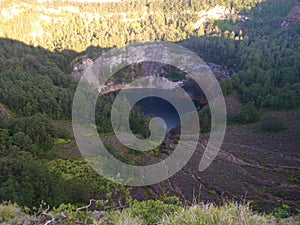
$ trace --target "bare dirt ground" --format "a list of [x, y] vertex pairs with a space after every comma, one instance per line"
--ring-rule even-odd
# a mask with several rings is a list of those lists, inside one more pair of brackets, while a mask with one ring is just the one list
[[267, 113], [282, 114], [286, 118], [287, 130], [276, 134], [263, 134], [259, 132], [259, 124], [229, 126], [221, 149], [215, 160], [208, 169], [203, 172], [198, 172], [198, 167], [209, 135], [201, 135], [199, 145], [194, 155], [188, 164], [178, 173], [167, 181], [159, 185], [154, 185], [154, 192], [159, 193], [169, 192], [175, 193], [185, 200], [192, 201], [195, 196], [199, 200], [220, 202], [229, 199], [252, 201], [254, 207], [263, 210], [269, 210], [275, 207], [279, 207], [283, 204], [288, 204], [293, 206], [295, 210], [300, 208], [300, 153], [299, 149], [300, 145], [300, 111], [275, 112], [264, 112]]
[[[132, 196], [137, 199], [159, 198], [162, 194], [173, 195], [177, 195], [188, 204], [194, 200], [201, 201], [212, 201], [217, 203], [221, 203], [227, 200], [246, 201], [251, 202], [254, 209], [266, 211], [271, 210], [284, 204], [290, 205], [291, 209], [295, 211], [300, 208], [300, 110], [294, 110], [290, 111], [264, 111], [263, 114], [269, 113], [284, 116], [287, 129], [279, 133], [273, 134], [264, 134], [259, 131], [260, 123], [245, 125], [240, 125], [228, 126], [222, 147], [216, 158], [207, 170], [203, 172], [198, 172], [198, 167], [210, 134], [201, 134], [199, 140], [199, 144], [193, 156], [187, 165], [179, 172], [169, 179], [161, 183], [154, 185], [132, 189]], [[121, 146], [114, 136], [110, 136], [102, 137], [102, 140], [113, 145], [118, 152], [125, 157], [128, 157], [136, 161], [140, 165], [144, 165], [162, 160], [168, 156], [176, 146], [178, 139], [178, 128], [175, 128], [165, 139], [164, 143], [159, 156], [148, 153], [146, 155], [134, 154], [127, 149]], [[79, 158], [80, 154], [77, 148], [75, 140], [63, 146], [59, 154], [64, 158]], [[231, 111], [240, 110], [241, 106], [238, 99], [238, 95], [234, 94], [226, 100], [227, 110]]]

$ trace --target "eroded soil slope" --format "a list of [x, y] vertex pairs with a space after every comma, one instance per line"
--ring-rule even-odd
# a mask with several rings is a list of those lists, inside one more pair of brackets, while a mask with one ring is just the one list
[[[198, 166], [208, 140], [209, 134], [201, 134], [199, 140], [199, 144], [196, 151], [188, 164], [179, 172], [169, 179], [161, 183], [150, 186], [132, 189], [132, 197], [139, 199], [144, 199], [158, 197], [162, 194], [177, 195], [183, 200], [188, 203], [194, 200], [222, 202], [227, 199], [241, 201], [251, 201], [255, 209], [268, 210], [287, 204], [291, 206], [295, 210], [300, 207], [300, 153], [299, 149], [300, 145], [300, 110], [293, 111], [279, 112], [264, 112], [282, 116], [285, 118], [287, 129], [279, 133], [273, 134], [264, 134], [259, 131], [260, 124], [242, 125], [228, 126], [222, 147], [216, 158], [208, 169], [203, 172], [198, 172]], [[133, 159], [139, 164], [151, 164], [169, 156], [175, 147], [178, 141], [178, 129], [174, 129], [166, 138], [159, 156], [151, 153], [142, 156], [138, 154], [134, 155], [131, 151], [121, 146], [114, 136], [110, 136], [102, 137], [103, 141], [107, 142], [114, 146], [119, 153], [125, 157]], [[64, 146], [61, 153], [64, 158], [76, 158], [81, 157], [74, 140], [68, 144]], [[239, 106], [231, 101], [234, 107]]]

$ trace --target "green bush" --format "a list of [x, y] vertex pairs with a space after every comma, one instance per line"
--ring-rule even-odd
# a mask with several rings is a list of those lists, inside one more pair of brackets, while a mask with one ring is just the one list
[[287, 182], [292, 184], [296, 184], [298, 182], [298, 178], [293, 174], [292, 174], [288, 176]]
[[274, 209], [273, 214], [276, 218], [287, 218], [293, 216], [289, 213], [290, 207], [288, 205], [284, 204], [283, 203], [282, 207], [276, 208]]
[[33, 217], [30, 216], [23, 212], [29, 210], [27, 209], [24, 210], [15, 203], [5, 202], [0, 205], [0, 223], [3, 224], [31, 224], [29, 223], [33, 222]]
[[202, 110], [199, 111], [199, 118], [201, 133], [206, 133], [210, 131], [211, 125], [211, 114], [210, 110], [209, 105], [205, 105], [207, 106], [204, 106]]
[[152, 200], [140, 202], [136, 201], [133, 201], [130, 207], [130, 210], [134, 216], [142, 218], [145, 222], [147, 224], [157, 224], [162, 216], [165, 215], [169, 215], [179, 210], [182, 207], [175, 205], [171, 204], [167, 204], [162, 201], [158, 200], [156, 201]]
[[285, 122], [284, 117], [283, 117], [279, 115], [265, 114], [261, 119], [260, 126], [260, 130], [261, 132], [270, 133], [276, 133], [282, 131], [286, 129], [286, 125]]
[[253, 123], [258, 121], [260, 118], [260, 114], [258, 110], [256, 108], [254, 104], [255, 103], [250, 102], [250, 103], [245, 104], [241, 111], [239, 115], [238, 114], [237, 122], [241, 124]]
[[233, 85], [231, 80], [227, 79], [226, 79], [222, 81], [221, 84], [221, 88], [224, 96], [229, 96], [233, 91]]
[[227, 125], [233, 125], [237, 123], [237, 117], [236, 113], [235, 113], [231, 111], [230, 110], [227, 114]]

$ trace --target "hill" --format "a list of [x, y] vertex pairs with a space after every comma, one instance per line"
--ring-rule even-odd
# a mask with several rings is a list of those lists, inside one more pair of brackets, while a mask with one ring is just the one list
[[[1, 4], [0, 29], [0, 104], [0, 142], [0, 202], [10, 201], [19, 203], [23, 208], [4, 203], [0, 206], [0, 216], [15, 213], [15, 220], [20, 214], [25, 217], [36, 216], [44, 222], [51, 219], [50, 212], [58, 220], [66, 210], [72, 216], [78, 207], [92, 199], [100, 199], [98, 211], [113, 211], [103, 214], [108, 223], [118, 216], [133, 223], [150, 220], [158, 210], [160, 220], [167, 224], [182, 224], [181, 218], [202, 221], [211, 219], [208, 214], [222, 216], [229, 223], [262, 223], [276, 224], [277, 219], [271, 216], [261, 216], [248, 210], [247, 206], [229, 205], [214, 207], [207, 203], [192, 207], [187, 206], [195, 199], [199, 202], [213, 202], [221, 205], [228, 201], [249, 202], [255, 211], [272, 212], [277, 216], [286, 217], [299, 213], [299, 157], [300, 57], [300, 25], [296, 22], [291, 26], [282, 26], [283, 21], [295, 14], [295, 0], [242, 1], [238, 0], [211, 1], [187, 0], [143, 0], [97, 3], [81, 3], [69, 1], [15, 1], [2, 0]], [[133, 188], [116, 184], [98, 175], [81, 157], [71, 131], [71, 112], [72, 100], [78, 81], [71, 76], [78, 59], [95, 59], [104, 51], [134, 42], [145, 42], [154, 40], [171, 41], [190, 49], [207, 61], [225, 70], [233, 71], [229, 78], [221, 82], [222, 90], [227, 97], [228, 115], [228, 127], [224, 143], [219, 155], [209, 169], [203, 173], [198, 172], [198, 165], [209, 136], [210, 124], [209, 106], [204, 107], [199, 113], [204, 132], [200, 134], [199, 144], [192, 160], [182, 171], [162, 183], [141, 188]], [[115, 157], [132, 164], [152, 163], [168, 156], [177, 144], [178, 128], [170, 132], [162, 146], [143, 155], [119, 146], [111, 126], [109, 111], [115, 96], [111, 94], [99, 99], [96, 112], [99, 133]], [[149, 119], [136, 107], [132, 112], [138, 119], [132, 128], [138, 135], [147, 136]], [[142, 201], [151, 199], [163, 199], [168, 195], [177, 195], [186, 206], [176, 207], [177, 201], [165, 205], [158, 201]], [[124, 76], [131, 82], [137, 71], [126, 68], [116, 75], [121, 81]], [[45, 205], [36, 209], [42, 202], [49, 204], [51, 209], [47, 210]], [[144, 212], [142, 208], [149, 205], [155, 209]], [[171, 80], [180, 77], [174, 69]], [[79, 213], [83, 224], [87, 215]], [[161, 214], [168, 213], [171, 207], [170, 218]], [[11, 116], [8, 122], [5, 116], [8, 112]], [[221, 219], [215, 216], [215, 223], [219, 223]], [[289, 223], [287, 219], [278, 223]], [[133, 203], [132, 198], [141, 201]], [[140, 67], [136, 64], [133, 69]]]
[[34, 46], [41, 46], [50, 50], [55, 50], [70, 49], [78, 51], [83, 51], [90, 46], [111, 47], [116, 46], [120, 47], [132, 42], [142, 42], [158, 40], [175, 41], [179, 41], [198, 34], [202, 35], [206, 33], [205, 23], [211, 23], [216, 20], [222, 19], [223, 20], [237, 19], [239, 14], [243, 14], [243, 10], [248, 10], [263, 0], [236, 1], [217, 1], [191, 0], [187, 1], [179, 0], [170, 0], [166, 1], [156, 0], [129, 0], [117, 2], [83, 3], [72, 1], [44, 1], [37, 3], [33, 0], [20, 1], [16, 0], [12, 1], [6, 0], [1, 2], [0, 27], [0, 36], [6, 38], [15, 39]]

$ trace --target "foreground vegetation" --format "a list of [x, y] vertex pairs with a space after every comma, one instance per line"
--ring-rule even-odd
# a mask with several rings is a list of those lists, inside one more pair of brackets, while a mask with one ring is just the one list
[[[133, 201], [128, 208], [116, 210], [99, 211], [89, 208], [92, 204], [79, 208], [70, 205], [61, 205], [60, 207], [52, 209], [40, 207], [40, 209], [33, 213], [29, 213], [29, 209], [19, 207], [17, 204], [9, 203], [4, 203], [0, 205], [0, 222], [3, 224], [91, 224], [99, 225], [110, 224], [131, 225], [154, 224], [177, 225], [196, 225], [200, 224], [219, 225], [269, 225], [286, 224], [295, 225], [300, 223], [300, 217], [279, 218], [284, 214], [273, 213], [272, 215], [255, 214], [247, 204], [227, 203], [222, 206], [218, 206], [208, 203], [195, 204], [191, 206], [183, 206], [173, 201], [177, 198], [166, 198], [166, 201], [145, 201], [141, 202]], [[97, 203], [92, 207], [97, 209]]]

